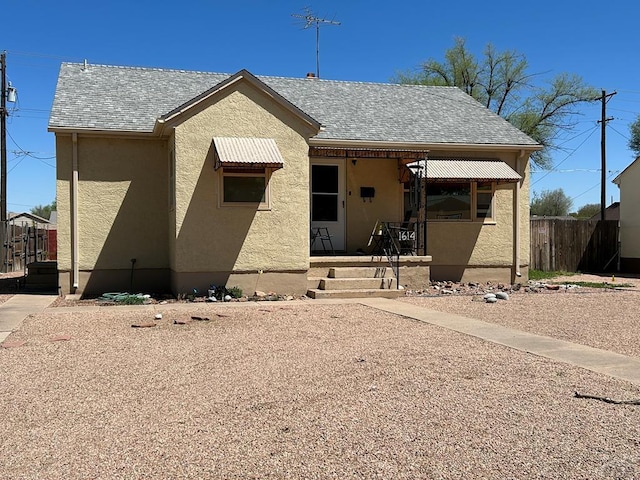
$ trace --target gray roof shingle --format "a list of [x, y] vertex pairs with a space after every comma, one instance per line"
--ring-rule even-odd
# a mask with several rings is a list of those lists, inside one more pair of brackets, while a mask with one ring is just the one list
[[[314, 138], [348, 141], [413, 143], [418, 144], [484, 144], [537, 146], [535, 141], [483, 106], [458, 88], [341, 81], [317, 79], [256, 76], [262, 81], [300, 109], [322, 124], [325, 128]], [[133, 132], [151, 132], [158, 118], [230, 77], [228, 74], [132, 67], [90, 65], [85, 69], [83, 64], [62, 63], [49, 122], [49, 129], [70, 128]]]

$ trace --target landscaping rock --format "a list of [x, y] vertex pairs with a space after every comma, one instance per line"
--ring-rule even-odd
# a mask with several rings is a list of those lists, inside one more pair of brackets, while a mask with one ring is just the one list
[[510, 299], [509, 298], [509, 294], [503, 291], [501, 292], [497, 292], [495, 296], [496, 296], [497, 299], [506, 300]]

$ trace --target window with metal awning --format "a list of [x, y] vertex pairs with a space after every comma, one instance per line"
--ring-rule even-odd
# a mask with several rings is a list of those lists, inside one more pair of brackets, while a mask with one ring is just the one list
[[494, 181], [500, 183], [508, 183], [520, 181], [523, 178], [505, 162], [498, 159], [449, 158], [429, 158], [425, 161], [423, 160], [410, 163], [405, 166], [410, 170], [415, 169], [424, 169], [423, 178], [426, 177], [428, 181], [449, 181], [456, 182], [465, 180], [470, 181]]
[[[453, 220], [491, 222], [495, 220], [494, 198], [496, 185], [504, 183], [517, 183], [523, 178], [506, 163], [498, 159], [446, 158], [427, 158], [429, 159], [413, 162], [406, 165], [406, 171], [403, 176], [408, 180], [411, 176], [410, 172], [416, 172], [415, 178], [426, 179], [426, 187], [424, 195], [424, 199], [426, 206], [426, 219], [449, 221]], [[414, 182], [408, 181], [406, 190], [413, 191]], [[418, 183], [416, 187], [419, 191], [420, 187]]]
[[215, 156], [215, 168], [234, 169], [263, 169], [267, 168], [274, 169], [284, 168], [284, 160], [277, 146], [275, 139], [271, 138], [235, 137], [213, 137]]
[[215, 163], [214, 168], [220, 172], [219, 206], [256, 206], [261, 209], [270, 209], [269, 190], [269, 180], [272, 171], [284, 167], [284, 160], [273, 138], [234, 137], [213, 137]]

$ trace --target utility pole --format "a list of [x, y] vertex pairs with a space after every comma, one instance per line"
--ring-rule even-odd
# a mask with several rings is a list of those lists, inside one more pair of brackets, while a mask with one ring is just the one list
[[7, 95], [6, 72], [6, 52], [0, 52], [1, 84], [0, 119], [0, 139], [1, 143], [0, 166], [0, 221], [5, 222], [7, 218], [6, 191], [7, 178], [6, 177], [7, 162], [6, 135], [6, 122], [7, 112], [6, 105]]
[[306, 29], [314, 25], [316, 29], [316, 77], [320, 79], [319, 58], [319, 29], [321, 24], [336, 25], [340, 25], [340, 22], [319, 17], [312, 13], [309, 7], [305, 7], [305, 15], [297, 14], [292, 14], [293, 17], [298, 18], [304, 20], [305, 24], [302, 28]]
[[6, 77], [6, 53], [4, 50], [0, 55], [1, 83], [0, 118], [0, 140], [1, 144], [0, 157], [0, 252], [2, 255], [2, 263], [0, 266], [0, 272], [7, 273], [7, 251], [8, 239], [6, 238], [7, 226], [7, 219], [6, 188], [7, 182], [6, 178], [7, 174], [6, 143], [6, 118], [7, 114], [6, 105], [6, 96], [7, 92]]
[[606, 125], [608, 121], [613, 120], [613, 117], [606, 118], [606, 102], [618, 92], [607, 94], [605, 90], [602, 90], [602, 94], [600, 98], [601, 102], [601, 120], [598, 122], [601, 123], [601, 206], [600, 219], [605, 221], [606, 217], [606, 140]]

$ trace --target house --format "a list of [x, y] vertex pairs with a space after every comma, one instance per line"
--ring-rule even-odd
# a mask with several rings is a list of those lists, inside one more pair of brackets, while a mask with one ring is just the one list
[[[620, 202], [613, 202], [605, 208], [605, 220], [620, 220]], [[601, 212], [598, 212], [590, 217], [589, 220], [596, 221], [601, 219]]]
[[[175, 293], [203, 290], [212, 284], [283, 293], [305, 293], [331, 265], [380, 267], [388, 261], [372, 251], [373, 228], [380, 222], [407, 222], [416, 226], [416, 192], [421, 192], [428, 219], [410, 234], [426, 235], [426, 247], [396, 260], [405, 286], [425, 285], [431, 279], [511, 281], [527, 274], [529, 246], [529, 155], [541, 146], [457, 88], [337, 81], [320, 79], [256, 76], [246, 70], [228, 74], [146, 68], [63, 63], [60, 71], [48, 128], [56, 137], [57, 171], [58, 256], [61, 291], [91, 294], [115, 290], [170, 290]], [[331, 241], [331, 248], [310, 240], [312, 232], [323, 232]]]
[[640, 210], [637, 208], [640, 203], [640, 192], [637, 187], [640, 181], [640, 157], [637, 157], [634, 161], [623, 170], [613, 181], [619, 188], [620, 192], [619, 222], [620, 228], [620, 268], [622, 272], [629, 273], [640, 273]]

